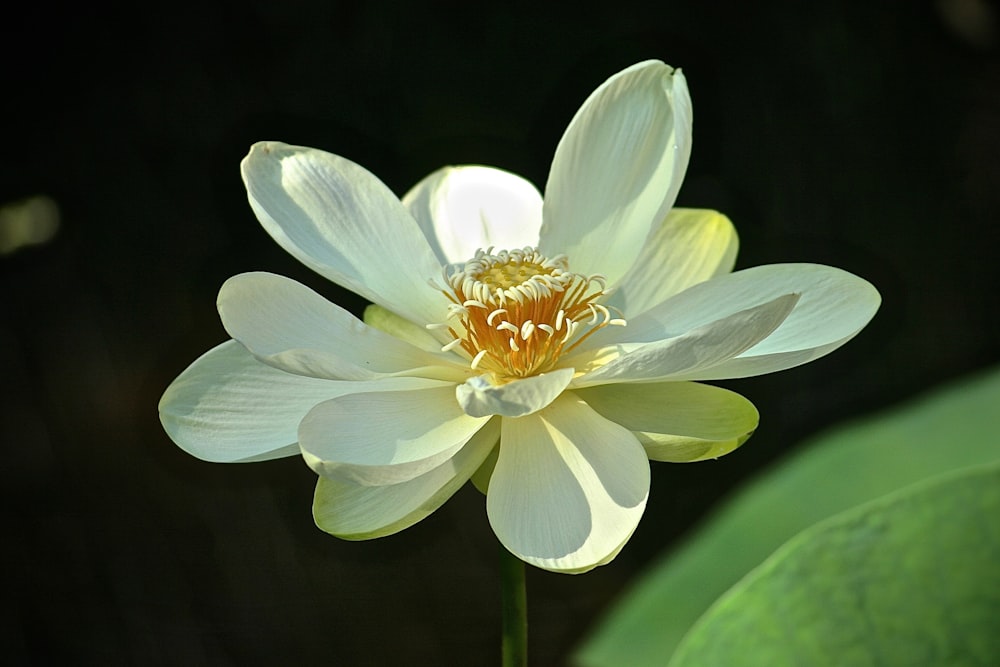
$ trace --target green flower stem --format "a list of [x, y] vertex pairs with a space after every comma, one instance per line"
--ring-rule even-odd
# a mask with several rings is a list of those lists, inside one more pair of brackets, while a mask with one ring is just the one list
[[499, 544], [500, 558], [502, 621], [502, 667], [525, 667], [527, 663], [527, 603], [525, 579], [525, 563]]

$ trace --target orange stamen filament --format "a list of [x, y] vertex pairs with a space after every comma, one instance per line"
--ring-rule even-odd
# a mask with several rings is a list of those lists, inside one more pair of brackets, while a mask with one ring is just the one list
[[575, 349], [592, 334], [605, 326], [625, 326], [625, 319], [612, 317], [610, 310], [598, 301], [608, 294], [603, 275], [586, 276], [569, 272], [567, 258], [563, 255], [547, 258], [531, 247], [508, 251], [478, 250], [473, 258], [463, 266], [445, 272], [444, 279], [449, 288], [442, 291], [449, 300], [449, 323], [430, 325], [431, 329], [446, 329], [453, 338], [441, 350], [448, 351], [461, 349], [471, 359], [471, 369], [492, 373], [499, 383], [538, 374], [556, 368], [559, 358]]

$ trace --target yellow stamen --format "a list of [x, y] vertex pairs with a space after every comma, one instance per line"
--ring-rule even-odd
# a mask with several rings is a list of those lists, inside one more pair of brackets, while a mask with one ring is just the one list
[[444, 275], [448, 288], [442, 291], [450, 301], [449, 320], [457, 320], [456, 324], [432, 325], [447, 330], [455, 338], [443, 347], [445, 351], [461, 348], [471, 361], [470, 368], [492, 373], [498, 383], [530, 376], [556, 368], [560, 357], [574, 349], [594, 332], [607, 325], [625, 326], [625, 319], [613, 318], [608, 308], [597, 301], [607, 294], [603, 275], [590, 276], [569, 272], [567, 258], [563, 255], [547, 258], [533, 247], [507, 251], [479, 250], [468, 263]]

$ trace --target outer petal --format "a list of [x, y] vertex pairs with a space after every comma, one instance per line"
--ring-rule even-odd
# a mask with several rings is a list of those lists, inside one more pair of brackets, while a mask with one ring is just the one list
[[647, 241], [636, 262], [622, 279], [608, 304], [620, 310], [626, 318], [634, 317], [693, 285], [732, 271], [738, 251], [738, 239], [734, 226], [726, 216], [713, 210], [673, 208]]
[[571, 271], [588, 274], [603, 274], [612, 285], [632, 267], [653, 227], [661, 222], [672, 205], [686, 170], [691, 144], [691, 107], [684, 75], [658, 61], [647, 61], [633, 66], [608, 79], [586, 101], [572, 121], [557, 147], [546, 188], [540, 246], [547, 255], [568, 254]]
[[553, 571], [582, 572], [601, 564], [618, 551], [634, 530], [644, 510], [649, 488], [649, 464], [642, 447], [629, 431], [601, 417], [576, 396], [565, 394], [543, 411], [520, 419], [503, 419], [499, 457], [489, 483], [487, 509], [492, 528], [505, 547], [530, 564]]
[[401, 199], [420, 226], [441, 264], [463, 263], [471, 259], [477, 249], [492, 247], [511, 249], [537, 245], [542, 219], [542, 197], [533, 184], [513, 173], [485, 166], [444, 167], [426, 177]]
[[393, 193], [371, 173], [345, 158], [314, 149], [291, 146], [276, 142], [261, 142], [253, 146], [241, 165], [250, 203], [263, 226], [282, 247], [309, 267], [331, 280], [419, 324], [443, 321], [447, 313], [446, 300], [427, 282], [440, 277], [441, 268], [419, 228]]
[[171, 439], [187, 452], [201, 459], [214, 462], [243, 462], [264, 460], [298, 454], [297, 429], [300, 421], [313, 407], [327, 400], [354, 392], [437, 386], [442, 383], [415, 378], [394, 378], [373, 382], [337, 382], [294, 375], [277, 370], [258, 361], [236, 341], [228, 341], [205, 353], [177, 377], [164, 393], [159, 404], [160, 420]]
[[567, 368], [544, 373], [497, 386], [491, 383], [488, 376], [477, 376], [456, 387], [456, 397], [465, 412], [472, 417], [479, 417], [491, 415], [501, 415], [507, 417], [521, 417], [538, 411], [549, 405], [569, 384], [574, 374], [574, 369]]
[[723, 315], [765, 303], [779, 295], [794, 292], [801, 295], [791, 315], [770, 336], [736, 357], [705, 372], [678, 376], [672, 379], [715, 379], [743, 377], [778, 371], [802, 364], [827, 354], [851, 339], [871, 320], [882, 301], [876, 289], [867, 281], [837, 268], [812, 264], [777, 264], [757, 267], [718, 277], [690, 288], [628, 323], [628, 327], [615, 331], [622, 342], [653, 340], [661, 336], [663, 331], [683, 331], [700, 326]]
[[669, 383], [604, 385], [575, 391], [587, 404], [604, 417], [627, 428], [637, 436], [651, 459], [674, 462], [689, 462], [715, 458], [730, 452], [748, 439], [758, 425], [759, 415], [753, 404], [738, 394], [718, 387], [688, 382]]
[[346, 396], [323, 403], [312, 409], [301, 422], [297, 433], [305, 462], [320, 475], [341, 478], [356, 484], [372, 486], [390, 485], [411, 480], [439, 466], [456, 454], [489, 419], [468, 417], [454, 400], [454, 384], [407, 392], [371, 393], [360, 397]]
[[682, 378], [698, 378], [705, 374], [713, 374], [714, 368], [751, 348], [772, 333], [790, 314], [799, 298], [797, 294], [786, 294], [760, 305], [721, 318], [680, 335], [649, 343], [634, 345], [617, 345], [594, 352], [595, 358], [591, 363], [596, 369], [584, 373], [573, 381], [574, 388], [614, 382], [648, 382]]
[[279, 369], [296, 374], [330, 379], [359, 380], [373, 379], [393, 373], [462, 381], [466, 376], [467, 363], [460, 365], [453, 355], [429, 353], [363, 323], [347, 311], [328, 301], [309, 288], [291, 279], [268, 273], [259, 272], [237, 275], [226, 281], [219, 293], [218, 308], [226, 330], [260, 360]]
[[402, 530], [421, 520], [437, 509], [461, 487], [481, 464], [496, 443], [499, 433], [499, 420], [492, 420], [450, 459], [438, 467], [411, 480], [398, 484], [374, 487], [358, 485], [338, 478], [320, 477], [314, 494], [313, 515], [318, 527], [338, 537], [354, 540], [382, 537]]

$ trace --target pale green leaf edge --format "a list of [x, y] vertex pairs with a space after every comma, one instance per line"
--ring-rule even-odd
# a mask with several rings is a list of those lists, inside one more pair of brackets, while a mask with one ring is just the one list
[[[953, 623], [953, 634], [975, 636], [949, 637], [942, 623], [927, 623], [927, 615], [959, 616], [958, 602], [980, 607], [984, 597], [1000, 602], [1000, 569], [988, 565], [994, 550], [973, 550], [985, 535], [1000, 542], [1000, 463], [995, 462], [935, 476], [824, 520], [794, 536], [717, 600], [682, 639], [667, 667], [699, 667], [706, 664], [747, 665], [828, 665], [923, 664], [986, 665], [1000, 657], [994, 625], [978, 618], [976, 623]], [[946, 568], [936, 568], [935, 580], [922, 581], [929, 590], [913, 590], [911, 604], [902, 609], [890, 604], [892, 617], [884, 617], [886, 597], [900, 598], [900, 592], [880, 580], [869, 580], [864, 601], [832, 597], [831, 584], [845, 584], [842, 562], [832, 573], [810, 560], [819, 551], [836, 555], [844, 548], [843, 538], [879, 541], [876, 545], [864, 544], [860, 553], [871, 559], [899, 558], [900, 538], [913, 521], [930, 518], [926, 534], [918, 544], [909, 543], [908, 560], [894, 563], [901, 573], [916, 560], [948, 560]], [[800, 621], [794, 633], [782, 632], [781, 641], [772, 641], [760, 632], [778, 606], [784, 606], [782, 613]], [[846, 603], [860, 604], [870, 615], [833, 622], [831, 618]], [[829, 594], [803, 609], [789, 592]], [[939, 533], [962, 526], [959, 542], [940, 543]], [[891, 531], [888, 540], [868, 534], [873, 526], [880, 524]], [[955, 578], [977, 577], [978, 586], [960, 585]], [[947, 653], [947, 657], [919, 655], [927, 650]], [[841, 556], [849, 565], [859, 557], [854, 553]], [[960, 516], [947, 511], [957, 504], [963, 510]], [[928, 609], [929, 599], [945, 608]], [[778, 597], [775, 585], [785, 591]], [[969, 522], [979, 526], [968, 531]], [[864, 572], [849, 577], [853, 581]]]

